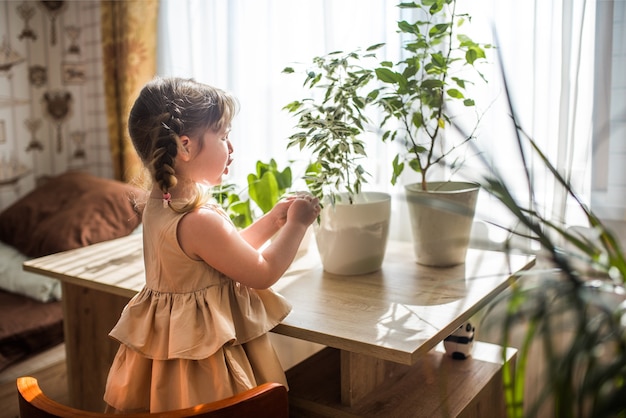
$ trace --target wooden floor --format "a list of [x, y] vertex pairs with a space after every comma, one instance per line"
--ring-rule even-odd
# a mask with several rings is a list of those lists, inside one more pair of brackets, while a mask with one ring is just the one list
[[0, 372], [0, 418], [15, 418], [19, 416], [16, 387], [16, 377], [28, 375], [37, 378], [44, 392], [50, 397], [62, 403], [68, 404], [67, 380], [67, 376], [65, 364], [65, 346], [61, 344], [20, 363]]

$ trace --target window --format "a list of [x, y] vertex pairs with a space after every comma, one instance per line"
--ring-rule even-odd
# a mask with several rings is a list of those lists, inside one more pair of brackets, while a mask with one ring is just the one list
[[[310, 1], [306, 0], [189, 0], [185, 2], [162, 0], [159, 64], [159, 74], [186, 76], [230, 90], [239, 98], [242, 108], [234, 123], [232, 136], [236, 161], [230, 176], [236, 182], [253, 169], [257, 159], [276, 158], [280, 164], [299, 156], [286, 153], [286, 140], [295, 122], [281, 107], [302, 96], [301, 79], [281, 73], [283, 68], [297, 62], [310, 62], [313, 57], [335, 50], [348, 50], [386, 41], [381, 58], [395, 60], [400, 52], [400, 40], [395, 28], [400, 17], [399, 1], [375, 0]], [[517, 116], [526, 132], [536, 139], [555, 165], [571, 180], [586, 202], [590, 202], [592, 170], [598, 174], [593, 178], [596, 201], [606, 201], [601, 196], [610, 195], [615, 206], [625, 207], [626, 174], [617, 172], [626, 150], [617, 140], [624, 132], [623, 90], [625, 85], [623, 71], [612, 71], [611, 84], [594, 84], [594, 71], [610, 71], [604, 64], [609, 58], [614, 68], [624, 69], [624, 2], [572, 0], [538, 1], [476, 0], [458, 3], [472, 16], [472, 37], [477, 40], [496, 43]], [[478, 148], [507, 179], [522, 201], [530, 197], [521, 173], [522, 163], [518, 156], [497, 57], [494, 53], [491, 67], [486, 70], [488, 85], [475, 89], [483, 108], [489, 108], [479, 131]], [[570, 223], [581, 223], [580, 214], [572, 210], [565, 196], [557, 192], [538, 161], [532, 159], [529, 163], [534, 176], [535, 199], [546, 214]], [[369, 171], [374, 175], [370, 186], [401, 196], [402, 186], [390, 187], [390, 152], [376, 140], [378, 149], [370, 150]], [[604, 99], [603, 115], [610, 115], [611, 146], [596, 147], [592, 167], [590, 155], [592, 131], [597, 141], [599, 115], [593, 118], [594, 99]], [[493, 209], [493, 203], [483, 194], [477, 208], [478, 216], [504, 216]], [[614, 43], [608, 58], [597, 42], [606, 45], [611, 38]], [[601, 23], [596, 23], [596, 5], [599, 17], [609, 9], [613, 13]], [[397, 226], [395, 237], [406, 238]], [[610, 77], [598, 75], [597, 80], [606, 82]]]
[[626, 157], [626, 77], [624, 69], [626, 65], [626, 3], [622, 1], [618, 2], [598, 2], [596, 26], [597, 32], [595, 63], [594, 104], [592, 163], [594, 168], [592, 178], [592, 208], [603, 218], [622, 221], [626, 219], [626, 172], [624, 168]]

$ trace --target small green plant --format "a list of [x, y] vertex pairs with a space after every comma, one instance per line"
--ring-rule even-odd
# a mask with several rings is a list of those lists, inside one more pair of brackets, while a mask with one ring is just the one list
[[[305, 78], [303, 86], [312, 91], [312, 96], [288, 104], [283, 108], [298, 118], [296, 126], [298, 131], [290, 136], [287, 148], [297, 147], [301, 150], [306, 149], [312, 152], [312, 159], [306, 174], [305, 179], [311, 192], [323, 202], [326, 198], [334, 205], [341, 192], [347, 192], [350, 200], [361, 191], [361, 184], [367, 182], [367, 173], [358, 160], [367, 157], [365, 144], [362, 138], [370, 121], [365, 112], [366, 106], [376, 98], [377, 91], [373, 90], [368, 93], [365, 89], [375, 77], [373, 70], [365, 67], [363, 61], [374, 58], [374, 51], [383, 45], [379, 44], [369, 47], [362, 55], [360, 50], [346, 53], [339, 51], [313, 58], [313, 67], [305, 70]], [[295, 73], [293, 67], [286, 67], [283, 73]]]
[[223, 184], [212, 190], [212, 196], [228, 215], [237, 228], [245, 228], [253, 222], [253, 218], [251, 209], [249, 199], [242, 200], [239, 193], [237, 192], [238, 186], [234, 184]]
[[291, 167], [286, 167], [283, 171], [279, 170], [275, 160], [271, 159], [269, 163], [265, 163], [257, 160], [255, 173], [250, 173], [247, 177], [248, 187], [248, 191], [250, 198], [261, 210], [264, 214], [270, 211], [274, 206], [284, 195], [292, 185], [292, 176]]
[[282, 198], [292, 185], [292, 174], [289, 166], [280, 171], [275, 160], [271, 159], [268, 163], [260, 161], [256, 162], [255, 172], [248, 174], [247, 179], [247, 186], [248, 198], [243, 199], [244, 191], [239, 192], [236, 184], [226, 184], [214, 189], [213, 196], [226, 212], [237, 227], [242, 229], [250, 225], [255, 219], [271, 210], [278, 201]]
[[457, 29], [471, 17], [456, 12], [456, 0], [423, 0], [419, 2], [400, 3], [399, 8], [418, 10], [423, 18], [412, 23], [405, 21], [398, 22], [399, 32], [406, 37], [403, 47], [406, 56], [396, 64], [385, 60], [375, 71], [377, 78], [384, 84], [377, 102], [383, 110], [384, 116], [382, 126], [387, 128], [383, 135], [383, 141], [399, 141], [403, 146], [403, 152], [398, 153], [393, 160], [393, 172], [391, 183], [395, 185], [406, 164], [421, 176], [422, 189], [427, 190], [427, 174], [430, 168], [443, 162], [458, 147], [473, 138], [473, 132], [461, 142], [442, 149], [443, 131], [451, 122], [452, 116], [449, 112], [449, 101], [460, 101], [467, 107], [475, 106], [474, 100], [466, 96], [469, 81], [454, 74], [454, 70], [468, 66], [472, 67], [485, 58], [485, 49], [491, 45], [482, 45], [473, 41], [466, 35], [457, 33]]

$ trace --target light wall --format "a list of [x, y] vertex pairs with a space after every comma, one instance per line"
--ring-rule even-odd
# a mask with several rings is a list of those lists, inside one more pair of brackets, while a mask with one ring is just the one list
[[5, 69], [0, 64], [0, 154], [0, 211], [32, 189], [39, 177], [59, 174], [70, 169], [81, 169], [102, 177], [112, 177], [103, 92], [100, 39], [100, 17], [99, 0], [65, 1], [61, 9], [55, 13], [47, 10], [40, 1], [24, 1], [0, 0], [0, 59], [5, 61], [10, 51], [16, 54], [16, 63]]

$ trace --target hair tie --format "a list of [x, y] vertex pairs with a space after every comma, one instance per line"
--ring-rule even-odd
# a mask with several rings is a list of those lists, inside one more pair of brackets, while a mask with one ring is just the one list
[[163, 196], [163, 207], [166, 208], [168, 207], [170, 202], [171, 202], [171, 194], [169, 193], [164, 193]]

